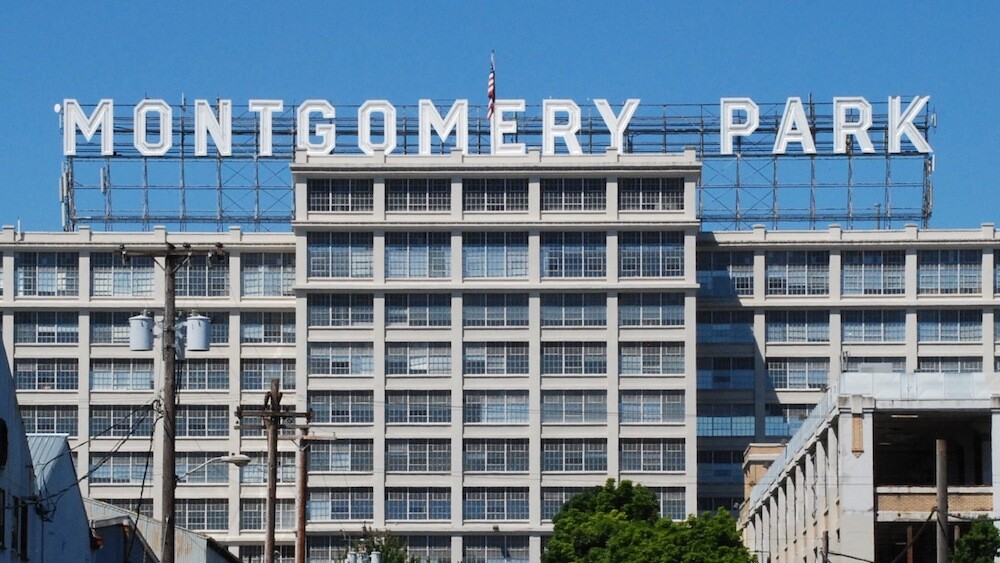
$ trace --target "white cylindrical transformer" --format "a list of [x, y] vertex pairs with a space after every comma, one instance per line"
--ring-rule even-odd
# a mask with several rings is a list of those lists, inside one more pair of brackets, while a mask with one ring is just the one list
[[185, 347], [186, 351], [208, 351], [210, 348], [210, 329], [211, 325], [209, 317], [195, 313], [194, 312], [186, 321], [186, 343]]
[[153, 342], [154, 338], [153, 331], [154, 321], [152, 317], [144, 313], [129, 318], [130, 327], [129, 336], [130, 351], [148, 351], [153, 349]]

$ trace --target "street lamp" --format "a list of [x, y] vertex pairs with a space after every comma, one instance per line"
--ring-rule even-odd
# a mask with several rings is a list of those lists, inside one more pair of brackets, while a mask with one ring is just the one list
[[239, 468], [245, 467], [251, 462], [251, 458], [249, 456], [242, 454], [233, 454], [231, 455], [221, 456], [210, 459], [189, 470], [182, 475], [175, 475], [175, 481], [179, 482], [199, 470], [214, 462], [220, 462], [229, 463]]

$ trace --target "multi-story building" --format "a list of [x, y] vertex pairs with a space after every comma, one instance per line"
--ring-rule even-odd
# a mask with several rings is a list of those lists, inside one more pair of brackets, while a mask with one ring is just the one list
[[[655, 490], [665, 516], [682, 518], [696, 506], [696, 220], [694, 198], [699, 166], [693, 150], [671, 155], [620, 154], [501, 157], [465, 156], [298, 156], [292, 167], [297, 212], [292, 234], [124, 232], [18, 233], [8, 227], [0, 235], [3, 329], [28, 427], [73, 435], [88, 496], [148, 512], [158, 506], [159, 446], [155, 399], [163, 380], [160, 354], [128, 350], [128, 318], [142, 310], [163, 311], [163, 278], [151, 258], [123, 259], [119, 247], [138, 249], [173, 243], [224, 244], [225, 260], [194, 254], [178, 274], [178, 308], [212, 317], [212, 351], [187, 354], [178, 371], [177, 474], [220, 455], [242, 451], [256, 460], [243, 469], [214, 464], [188, 475], [178, 487], [177, 525], [208, 532], [252, 560], [261, 554], [264, 502], [263, 434], [246, 418], [235, 431], [234, 406], [259, 406], [271, 378], [280, 378], [288, 405], [315, 412], [309, 449], [308, 538], [310, 559], [320, 561], [339, 555], [348, 537], [368, 526], [405, 536], [413, 555], [447, 561], [538, 560], [553, 515], [573, 493], [611, 477], [633, 479]], [[282, 440], [277, 539], [289, 556], [294, 533], [294, 440]]]
[[836, 226], [816, 231], [769, 231], [760, 226], [749, 232], [701, 233], [698, 248], [698, 435], [699, 510], [709, 510], [721, 506], [735, 510], [743, 500], [742, 469], [743, 452], [751, 442], [776, 442], [790, 438], [824, 395], [833, 373], [857, 371], [862, 364], [888, 364], [894, 372], [995, 373], [1000, 368], [1000, 232], [989, 223], [967, 230], [922, 230], [910, 225], [900, 230], [849, 231]]
[[[747, 476], [749, 489], [740, 520], [744, 542], [761, 562], [894, 561], [934, 561], [938, 542], [950, 542], [968, 532], [972, 518], [993, 516], [1000, 507], [1000, 491], [995, 477], [1000, 459], [1000, 417], [995, 410], [1000, 394], [1000, 380], [995, 373], [882, 372], [889, 364], [868, 366], [871, 371], [841, 374], [784, 449], [777, 445], [753, 445], [748, 452]], [[938, 512], [938, 484], [948, 507]], [[774, 460], [764, 473], [760, 473], [767, 458]]]

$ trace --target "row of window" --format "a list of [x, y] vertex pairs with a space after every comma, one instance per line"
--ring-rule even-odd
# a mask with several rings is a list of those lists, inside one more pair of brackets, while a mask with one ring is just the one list
[[[926, 295], [977, 294], [983, 293], [982, 250], [922, 250], [917, 252], [917, 293]], [[765, 255], [765, 295], [828, 295], [830, 291], [829, 282], [830, 251], [767, 251]], [[842, 295], [894, 295], [903, 293], [905, 286], [905, 250], [852, 251], [844, 249], [841, 253]], [[698, 279], [703, 296], [718, 297], [754, 294], [753, 251], [704, 251], [697, 254]], [[1000, 293], [1000, 263], [995, 268], [994, 293]]]
[[[451, 489], [432, 487], [409, 487], [405, 488], [387, 488], [385, 494], [385, 518], [390, 521], [420, 521], [451, 520]], [[528, 489], [521, 487], [468, 487], [463, 490], [462, 517], [466, 520], [527, 520], [529, 507]], [[307, 517], [308, 521], [372, 520], [374, 512], [373, 490], [369, 488], [310, 489], [307, 501]], [[194, 530], [228, 530], [228, 499], [179, 499], [176, 506], [178, 522]], [[541, 492], [541, 511], [543, 520], [551, 520], [569, 499], [583, 491], [584, 487], [542, 487]], [[684, 487], [651, 488], [659, 503], [662, 516], [677, 519], [685, 518]], [[266, 501], [262, 499], [240, 499], [240, 530], [263, 531]], [[293, 499], [279, 499], [276, 505], [276, 530], [295, 530], [295, 504]], [[450, 538], [436, 538], [447, 541], [417, 543], [418, 548], [424, 543], [431, 543], [450, 552]], [[478, 542], [465, 541], [472, 548]], [[523, 538], [526, 552], [528, 538]], [[502, 561], [512, 561], [507, 556]]]
[[[540, 235], [540, 274], [542, 278], [602, 278], [607, 276], [607, 244], [605, 232], [545, 232]], [[391, 232], [385, 234], [385, 278], [390, 279], [427, 278], [451, 278], [451, 232]], [[464, 278], [528, 278], [528, 234], [521, 232], [467, 232], [462, 235], [462, 269]], [[372, 278], [374, 270], [374, 233], [310, 232], [307, 237], [308, 275], [313, 278]], [[628, 232], [618, 233], [618, 273], [620, 277], [681, 277], [684, 273], [684, 233], [679, 231]]]
[[[451, 210], [451, 178], [391, 178], [385, 180], [385, 210], [391, 212], [446, 212]], [[529, 210], [528, 178], [462, 178], [463, 211], [524, 212]], [[540, 183], [542, 211], [604, 211], [607, 206], [607, 178], [541, 178]], [[308, 211], [331, 212], [372, 212], [374, 208], [374, 181], [370, 179], [312, 179], [307, 182]], [[618, 183], [618, 206], [621, 211], [669, 211], [682, 210], [684, 206], [683, 178], [619, 178]]]
[[[922, 343], [945, 342], [981, 342], [983, 338], [983, 311], [978, 309], [950, 309], [946, 310], [919, 310], [916, 314], [917, 341]], [[906, 311], [901, 309], [872, 309], [868, 310], [844, 310], [840, 312], [842, 342], [847, 343], [902, 342], [906, 340]], [[830, 310], [782, 310], [765, 312], [765, 338], [767, 343], [805, 343], [830, 341]], [[747, 310], [704, 310], [697, 313], [697, 338], [701, 343], [714, 343], [753, 342], [753, 313]], [[1000, 342], [1000, 310], [994, 313], [995, 337]]]
[[[67, 358], [18, 359], [14, 363], [14, 378], [17, 390], [77, 390], [79, 386], [79, 368], [77, 359]], [[141, 359], [93, 359], [90, 366], [90, 389], [122, 391], [153, 389], [154, 381], [153, 361]], [[178, 363], [176, 381], [179, 390], [228, 390], [230, 385], [229, 359], [191, 359]], [[295, 389], [295, 361], [290, 359], [242, 359], [240, 367], [240, 389], [247, 391], [268, 390], [272, 379], [278, 379], [284, 389]]]
[[[385, 375], [451, 375], [451, 342], [394, 342], [386, 344], [385, 363]], [[462, 369], [465, 375], [527, 375], [529, 371], [529, 346], [527, 342], [496, 342], [480, 343], [464, 343]], [[684, 373], [684, 343], [664, 342], [625, 342], [619, 344], [618, 363], [620, 375], [679, 375]], [[374, 374], [374, 345], [369, 342], [341, 342], [337, 343], [310, 343], [308, 347], [309, 375], [352, 375], [369, 376]], [[542, 342], [541, 374], [548, 375], [607, 374], [607, 344], [603, 342]]]

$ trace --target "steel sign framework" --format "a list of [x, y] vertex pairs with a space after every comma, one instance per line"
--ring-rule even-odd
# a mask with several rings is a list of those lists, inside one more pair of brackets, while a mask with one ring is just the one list
[[[698, 214], [707, 230], [741, 230], [760, 223], [773, 228], [824, 228], [835, 221], [849, 228], [888, 228], [912, 222], [928, 227], [932, 209], [933, 155], [920, 153], [904, 139], [900, 152], [892, 154], [887, 150], [888, 102], [873, 102], [873, 123], [868, 131], [876, 152], [863, 155], [856, 145], [848, 142], [846, 155], [833, 152], [833, 104], [808, 102], [806, 107], [817, 153], [804, 155], [794, 143], [786, 154], [772, 154], [785, 103], [760, 103], [760, 126], [751, 136], [735, 138], [734, 155], [720, 155], [720, 104], [641, 104], [624, 135], [624, 153], [674, 153], [693, 146], [704, 164], [698, 192]], [[178, 230], [223, 230], [234, 224], [253, 231], [289, 231], [294, 213], [289, 164], [293, 158], [296, 138], [295, 103], [273, 116], [273, 156], [259, 157], [258, 115], [239, 105], [232, 108], [232, 156], [194, 156], [194, 108], [185, 102], [173, 106], [173, 147], [164, 157], [143, 157], [133, 145], [132, 106], [116, 106], [114, 156], [102, 156], [99, 143], [86, 141], [78, 131], [77, 155], [65, 157], [60, 187], [64, 231], [85, 225], [104, 230], [146, 230], [157, 224]], [[585, 106], [578, 138], [585, 153], [604, 153], [609, 143], [609, 132], [595, 108]], [[418, 154], [418, 106], [398, 106], [396, 154]], [[332, 154], [360, 154], [357, 144], [357, 106], [337, 105], [337, 145]], [[486, 105], [469, 107], [469, 153], [490, 154], [490, 127]], [[538, 148], [542, 141], [541, 106], [528, 106], [524, 113], [518, 113], [516, 141]], [[915, 121], [916, 129], [928, 139], [936, 118], [928, 107]], [[436, 153], [446, 153], [454, 146], [454, 136], [433, 146]], [[374, 136], [381, 136], [382, 124], [373, 122]], [[156, 123], [151, 123], [147, 134], [159, 135]], [[447, 108], [451, 101], [441, 101], [437, 106]]]

